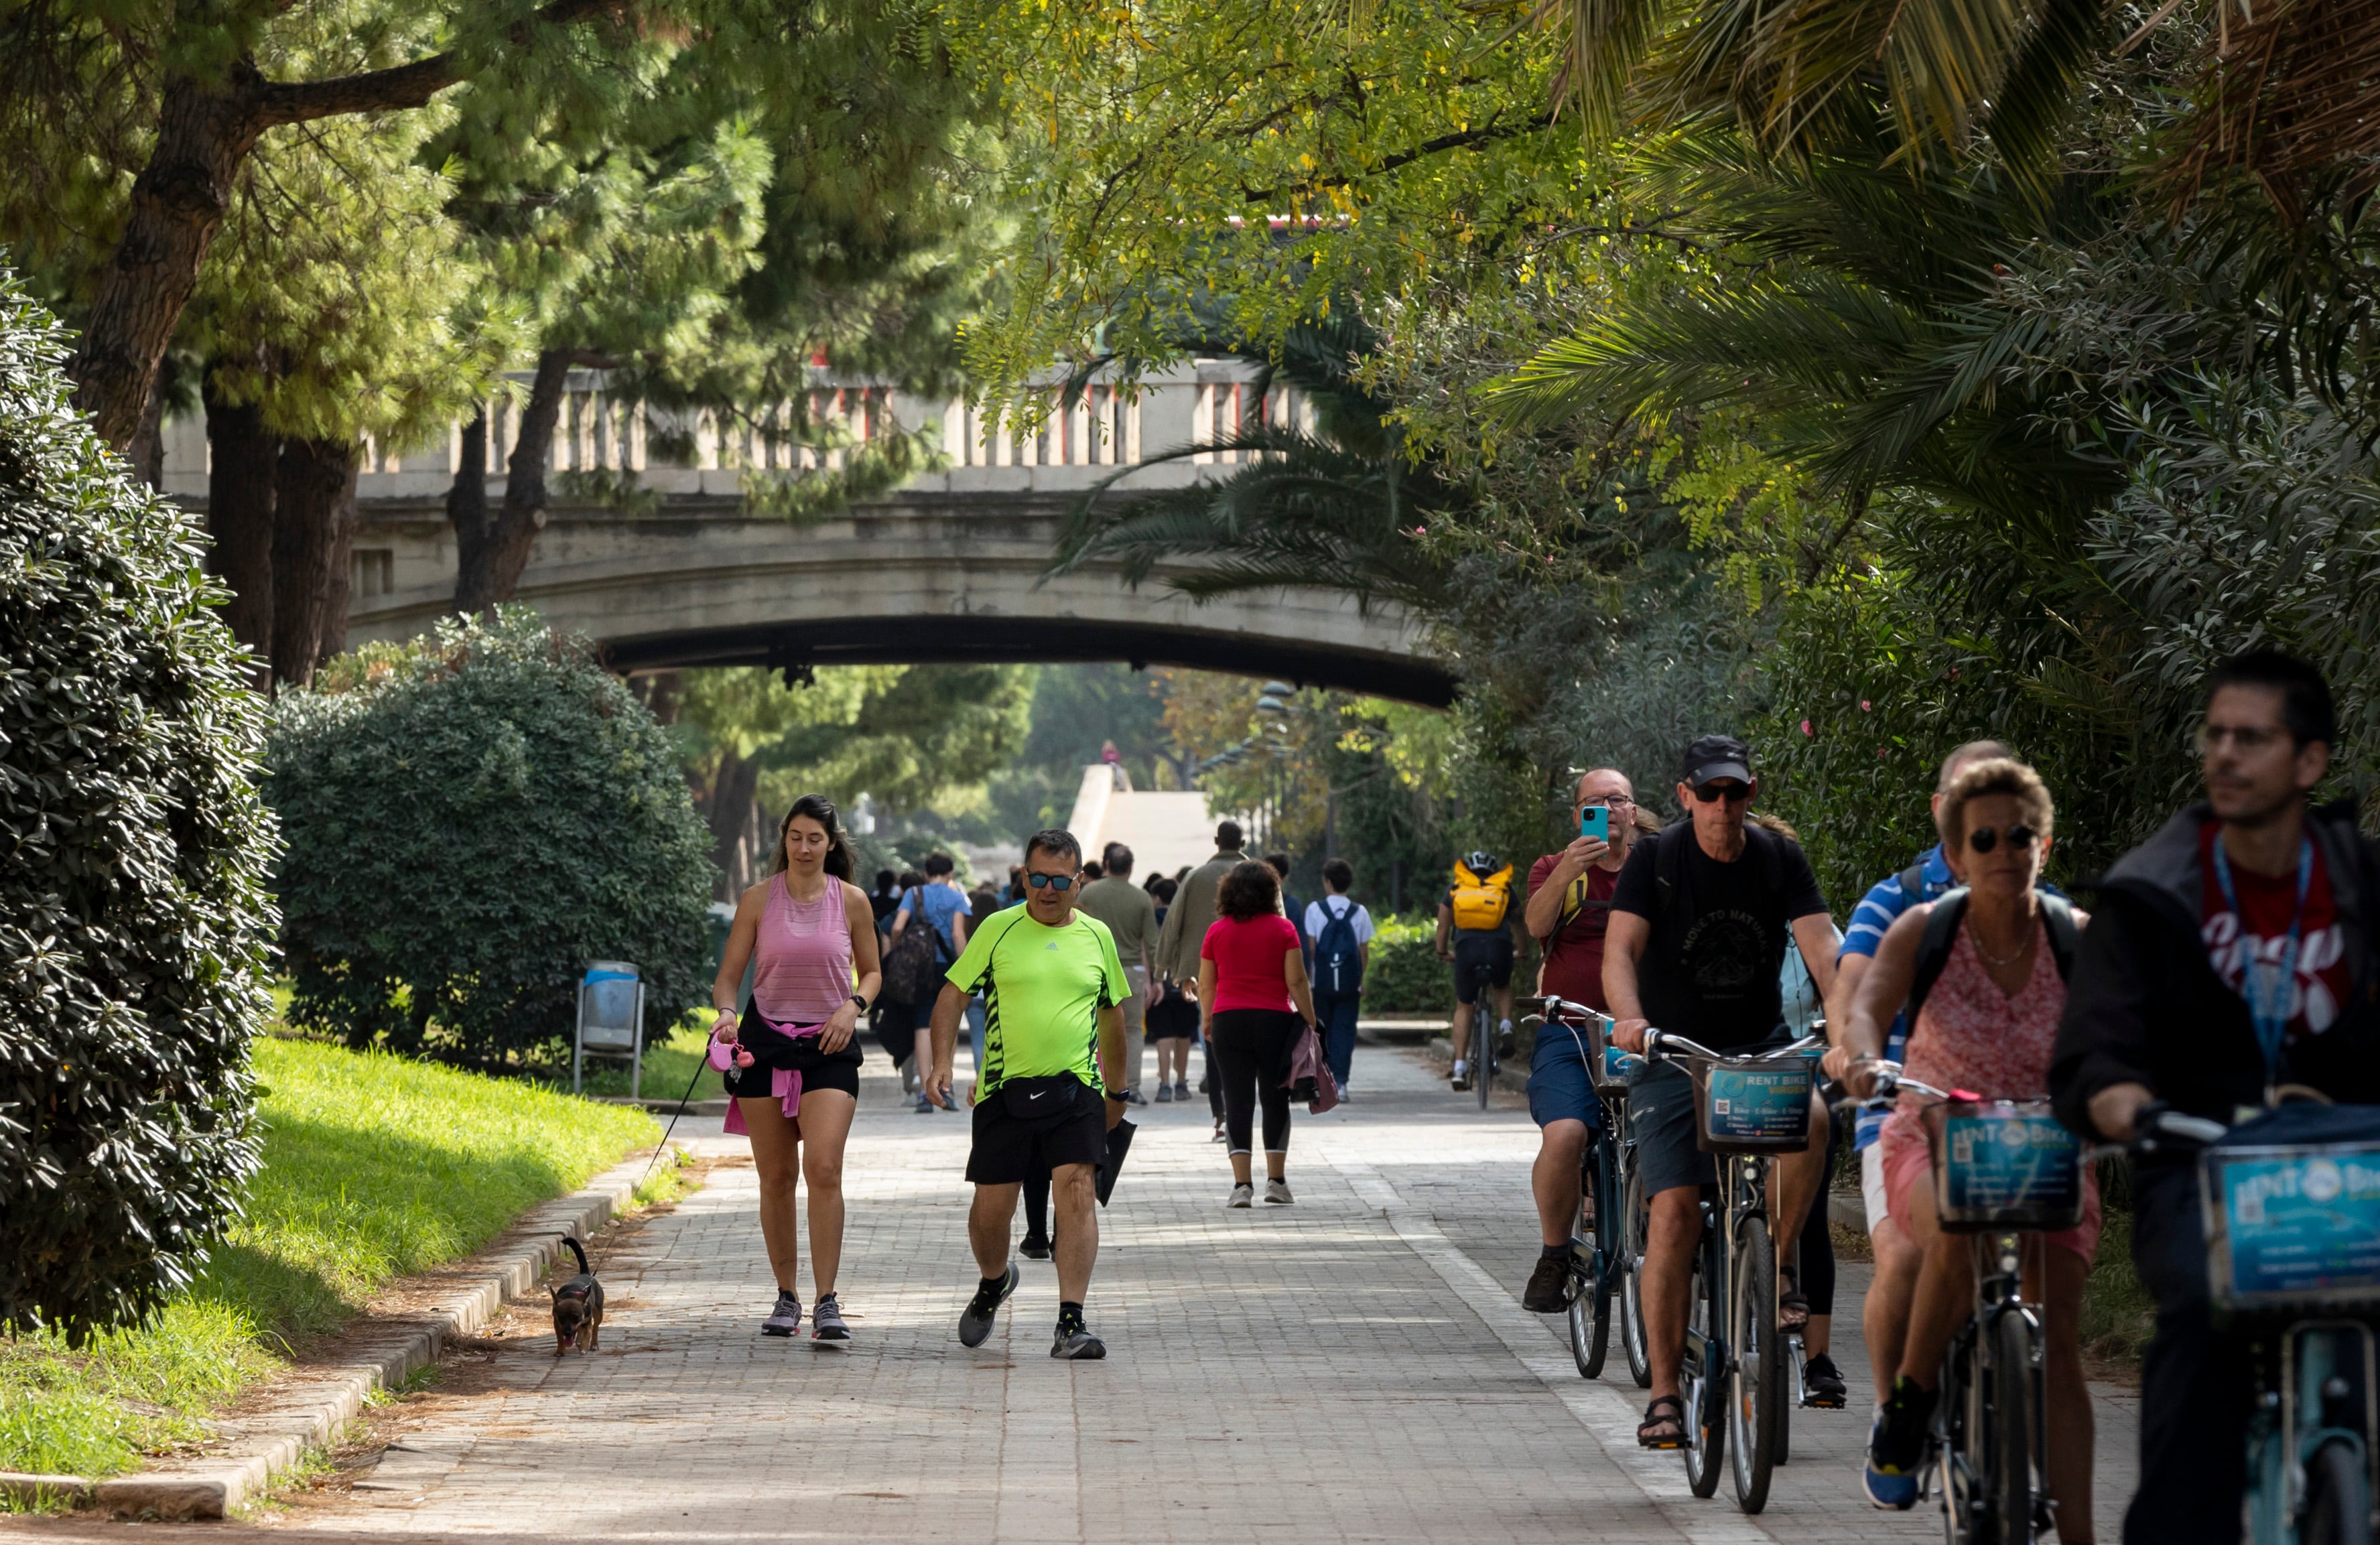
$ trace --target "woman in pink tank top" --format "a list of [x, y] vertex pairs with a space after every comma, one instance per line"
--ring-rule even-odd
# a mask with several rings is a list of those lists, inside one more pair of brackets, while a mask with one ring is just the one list
[[[761, 1229], [779, 1293], [761, 1333], [790, 1337], [799, 1327], [797, 1186], [807, 1180], [814, 1285], [813, 1338], [825, 1343], [850, 1339], [835, 1291], [844, 1214], [841, 1180], [844, 1150], [854, 1116], [862, 1055], [854, 1032], [882, 981], [872, 906], [852, 879], [854, 861], [831, 801], [814, 793], [796, 799], [782, 825], [776, 873], [743, 893], [715, 981], [711, 1061], [722, 1069], [731, 1101], [726, 1130], [748, 1134], [759, 1180]], [[747, 963], [753, 971], [752, 1001], [740, 1016], [735, 1006]]]
[[[1907, 1077], [1936, 1088], [1996, 1099], [2043, 1100], [2067, 989], [2047, 934], [2038, 884], [2054, 814], [2047, 790], [2030, 767], [2002, 757], [1966, 766], [1944, 793], [1939, 814], [1944, 854], [1964, 893], [1963, 912], [1948, 960], [1925, 999], [1904, 1053]], [[1924, 1101], [1906, 1091], [1878, 1138], [1890, 1215], [1923, 1255], [1916, 1282], [1884, 1308], [1905, 1324], [1897, 1375], [1871, 1438], [1866, 1485], [1879, 1505], [1909, 1505], [1945, 1350], [1971, 1308], [1974, 1286], [1970, 1241], [1937, 1225], [1928, 1141], [1918, 1116]], [[2058, 1532], [2067, 1545], [2092, 1540], [2093, 1422], [2078, 1345], [2081, 1300], [2101, 1220], [2097, 1189], [2087, 1169], [2082, 1225], [2059, 1235], [2026, 1236], [2025, 1294], [2042, 1306], [2046, 1358], [2048, 1490], [2058, 1500]], [[1943, 901], [1912, 906], [1892, 924], [1859, 987], [1843, 1042], [1856, 1053], [1845, 1082], [1864, 1094], [1888, 1027], [1910, 995], [1928, 920]]]

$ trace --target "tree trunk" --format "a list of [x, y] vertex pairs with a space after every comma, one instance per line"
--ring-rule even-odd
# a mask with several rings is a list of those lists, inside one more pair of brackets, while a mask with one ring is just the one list
[[324, 605], [322, 633], [318, 651], [318, 664], [346, 651], [347, 614], [352, 597], [354, 539], [358, 519], [357, 499], [361, 459], [351, 452], [347, 459], [347, 468], [334, 517], [332, 545], [327, 568], [328, 584]]
[[[548, 347], [540, 354], [528, 398], [522, 408], [517, 435], [507, 465], [505, 494], [500, 509], [488, 517], [483, 487], [478, 499], [484, 539], [470, 549], [464, 546], [458, 523], [458, 568], [455, 602], [457, 612], [475, 614], [512, 599], [528, 561], [536, 532], [545, 522], [548, 493], [546, 474], [551, 463], [554, 433], [566, 394], [568, 371], [577, 350]], [[457, 510], [455, 492], [449, 491], [450, 519]], [[458, 474], [456, 489], [463, 487], [463, 476]]]
[[466, 603], [465, 595], [480, 593], [490, 569], [486, 465], [489, 425], [484, 403], [463, 426], [460, 438], [460, 459], [445, 501], [446, 514], [455, 537], [457, 558], [456, 611], [468, 613], [478, 609]]
[[126, 456], [135, 473], [152, 492], [163, 492], [164, 446], [162, 437], [164, 401], [164, 381], [153, 381], [136, 432], [126, 448]]
[[258, 94], [265, 83], [251, 59], [241, 58], [217, 81], [175, 72], [164, 80], [152, 156], [133, 184], [124, 232], [103, 272], [78, 347], [67, 366], [79, 408], [90, 412], [101, 439], [120, 450], [133, 439], [156, 383], [157, 370], [227, 207], [235, 175], [265, 127], [258, 113]]
[[714, 786], [707, 821], [714, 839], [714, 861], [720, 872], [722, 891], [718, 899], [734, 903], [749, 882], [743, 877], [748, 866], [747, 837], [756, 801], [758, 764], [722, 749], [722, 761]]
[[273, 662], [279, 681], [301, 685], [310, 682], [320, 655], [332, 593], [330, 566], [335, 547], [340, 505], [348, 495], [357, 468], [354, 445], [348, 442], [289, 440], [284, 444], [279, 468], [273, 549], [274, 595]]
[[211, 453], [207, 520], [212, 541], [208, 567], [230, 588], [234, 595], [223, 616], [237, 642], [249, 649], [263, 675], [272, 658], [273, 636], [276, 470], [279, 439], [264, 428], [259, 408], [226, 404], [213, 393], [210, 370], [203, 395]]

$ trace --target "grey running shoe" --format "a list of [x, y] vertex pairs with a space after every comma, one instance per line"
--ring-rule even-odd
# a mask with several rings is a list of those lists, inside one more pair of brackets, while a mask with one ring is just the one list
[[1104, 1343], [1082, 1326], [1070, 1330], [1061, 1326], [1055, 1332], [1050, 1356], [1054, 1358], [1080, 1360], [1099, 1360], [1107, 1356]]
[[921, 1091], [917, 1095], [914, 1113], [932, 1114], [938, 1108], [930, 1096]]
[[797, 1332], [803, 1314], [803, 1306], [794, 1291], [781, 1288], [772, 1311], [762, 1322], [761, 1331], [764, 1335], [790, 1337]]
[[812, 1336], [815, 1341], [836, 1343], [846, 1342], [851, 1339], [850, 1332], [841, 1313], [837, 1296], [831, 1293], [821, 1296], [815, 1304], [812, 1313]]
[[989, 1336], [993, 1327], [999, 1308], [1014, 1292], [1021, 1279], [1021, 1271], [1013, 1260], [1008, 1265], [995, 1293], [980, 1288], [963, 1311], [959, 1322], [959, 1339], [967, 1348], [980, 1345]]
[[1172, 1086], [1161, 1083], [1157, 1088], [1156, 1099], [1157, 1102], [1171, 1102], [1174, 1098]]
[[1225, 1204], [1228, 1209], [1245, 1209], [1252, 1206], [1254, 1194], [1252, 1184], [1241, 1183], [1234, 1186]]
[[1123, 1099], [1125, 1103], [1135, 1106], [1144, 1106], [1148, 1102], [1137, 1089], [1128, 1089], [1123, 1093]]
[[1176, 1101], [1187, 1101], [1190, 1097], [1190, 1091], [1186, 1081], [1178, 1081], [1173, 1087], [1174, 1092], [1173, 1097]]
[[1264, 1198], [1268, 1204], [1291, 1204], [1293, 1198], [1284, 1178], [1269, 1178], [1266, 1183]]

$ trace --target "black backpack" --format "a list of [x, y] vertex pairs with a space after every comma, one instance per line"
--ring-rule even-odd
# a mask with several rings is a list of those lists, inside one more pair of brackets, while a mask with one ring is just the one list
[[[1359, 991], [1363, 975], [1363, 961], [1351, 919], [1357, 905], [1346, 897], [1332, 897], [1319, 903], [1326, 919], [1313, 944], [1315, 961], [1314, 986], [1318, 991], [1337, 994]], [[1345, 911], [1334, 914], [1328, 904], [1330, 898], [1345, 901]]]
[[[1903, 1009], [1904, 1024], [1913, 1029], [1922, 1005], [1947, 966], [1968, 900], [1967, 887], [1954, 887], [1934, 902], [1919, 947], [1912, 987]], [[2053, 959], [2062, 980], [2070, 980], [2080, 933], [2070, 904], [2064, 896], [2037, 892]], [[1922, 897], [1922, 888], [1910, 878], [1916, 873], [1915, 868], [1902, 876], [1906, 894]]]

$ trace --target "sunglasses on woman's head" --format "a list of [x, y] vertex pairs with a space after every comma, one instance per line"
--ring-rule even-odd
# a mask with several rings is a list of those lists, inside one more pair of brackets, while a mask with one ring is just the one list
[[1700, 803], [1712, 803], [1723, 797], [1730, 803], [1742, 802], [1750, 798], [1751, 789], [1747, 785], [1730, 782], [1716, 782], [1695, 786], [1693, 791], [1695, 797]]
[[1974, 828], [1967, 835], [1967, 845], [1975, 854], [1988, 854], [1996, 848], [2003, 834], [2012, 849], [2021, 850], [2031, 846], [2037, 837], [2036, 832], [2027, 825], [2018, 823], [1998, 830], [1988, 827]]
[[1026, 876], [1027, 884], [1034, 889], [1053, 888], [1062, 893], [1069, 891], [1075, 882], [1075, 876], [1029, 873]]

